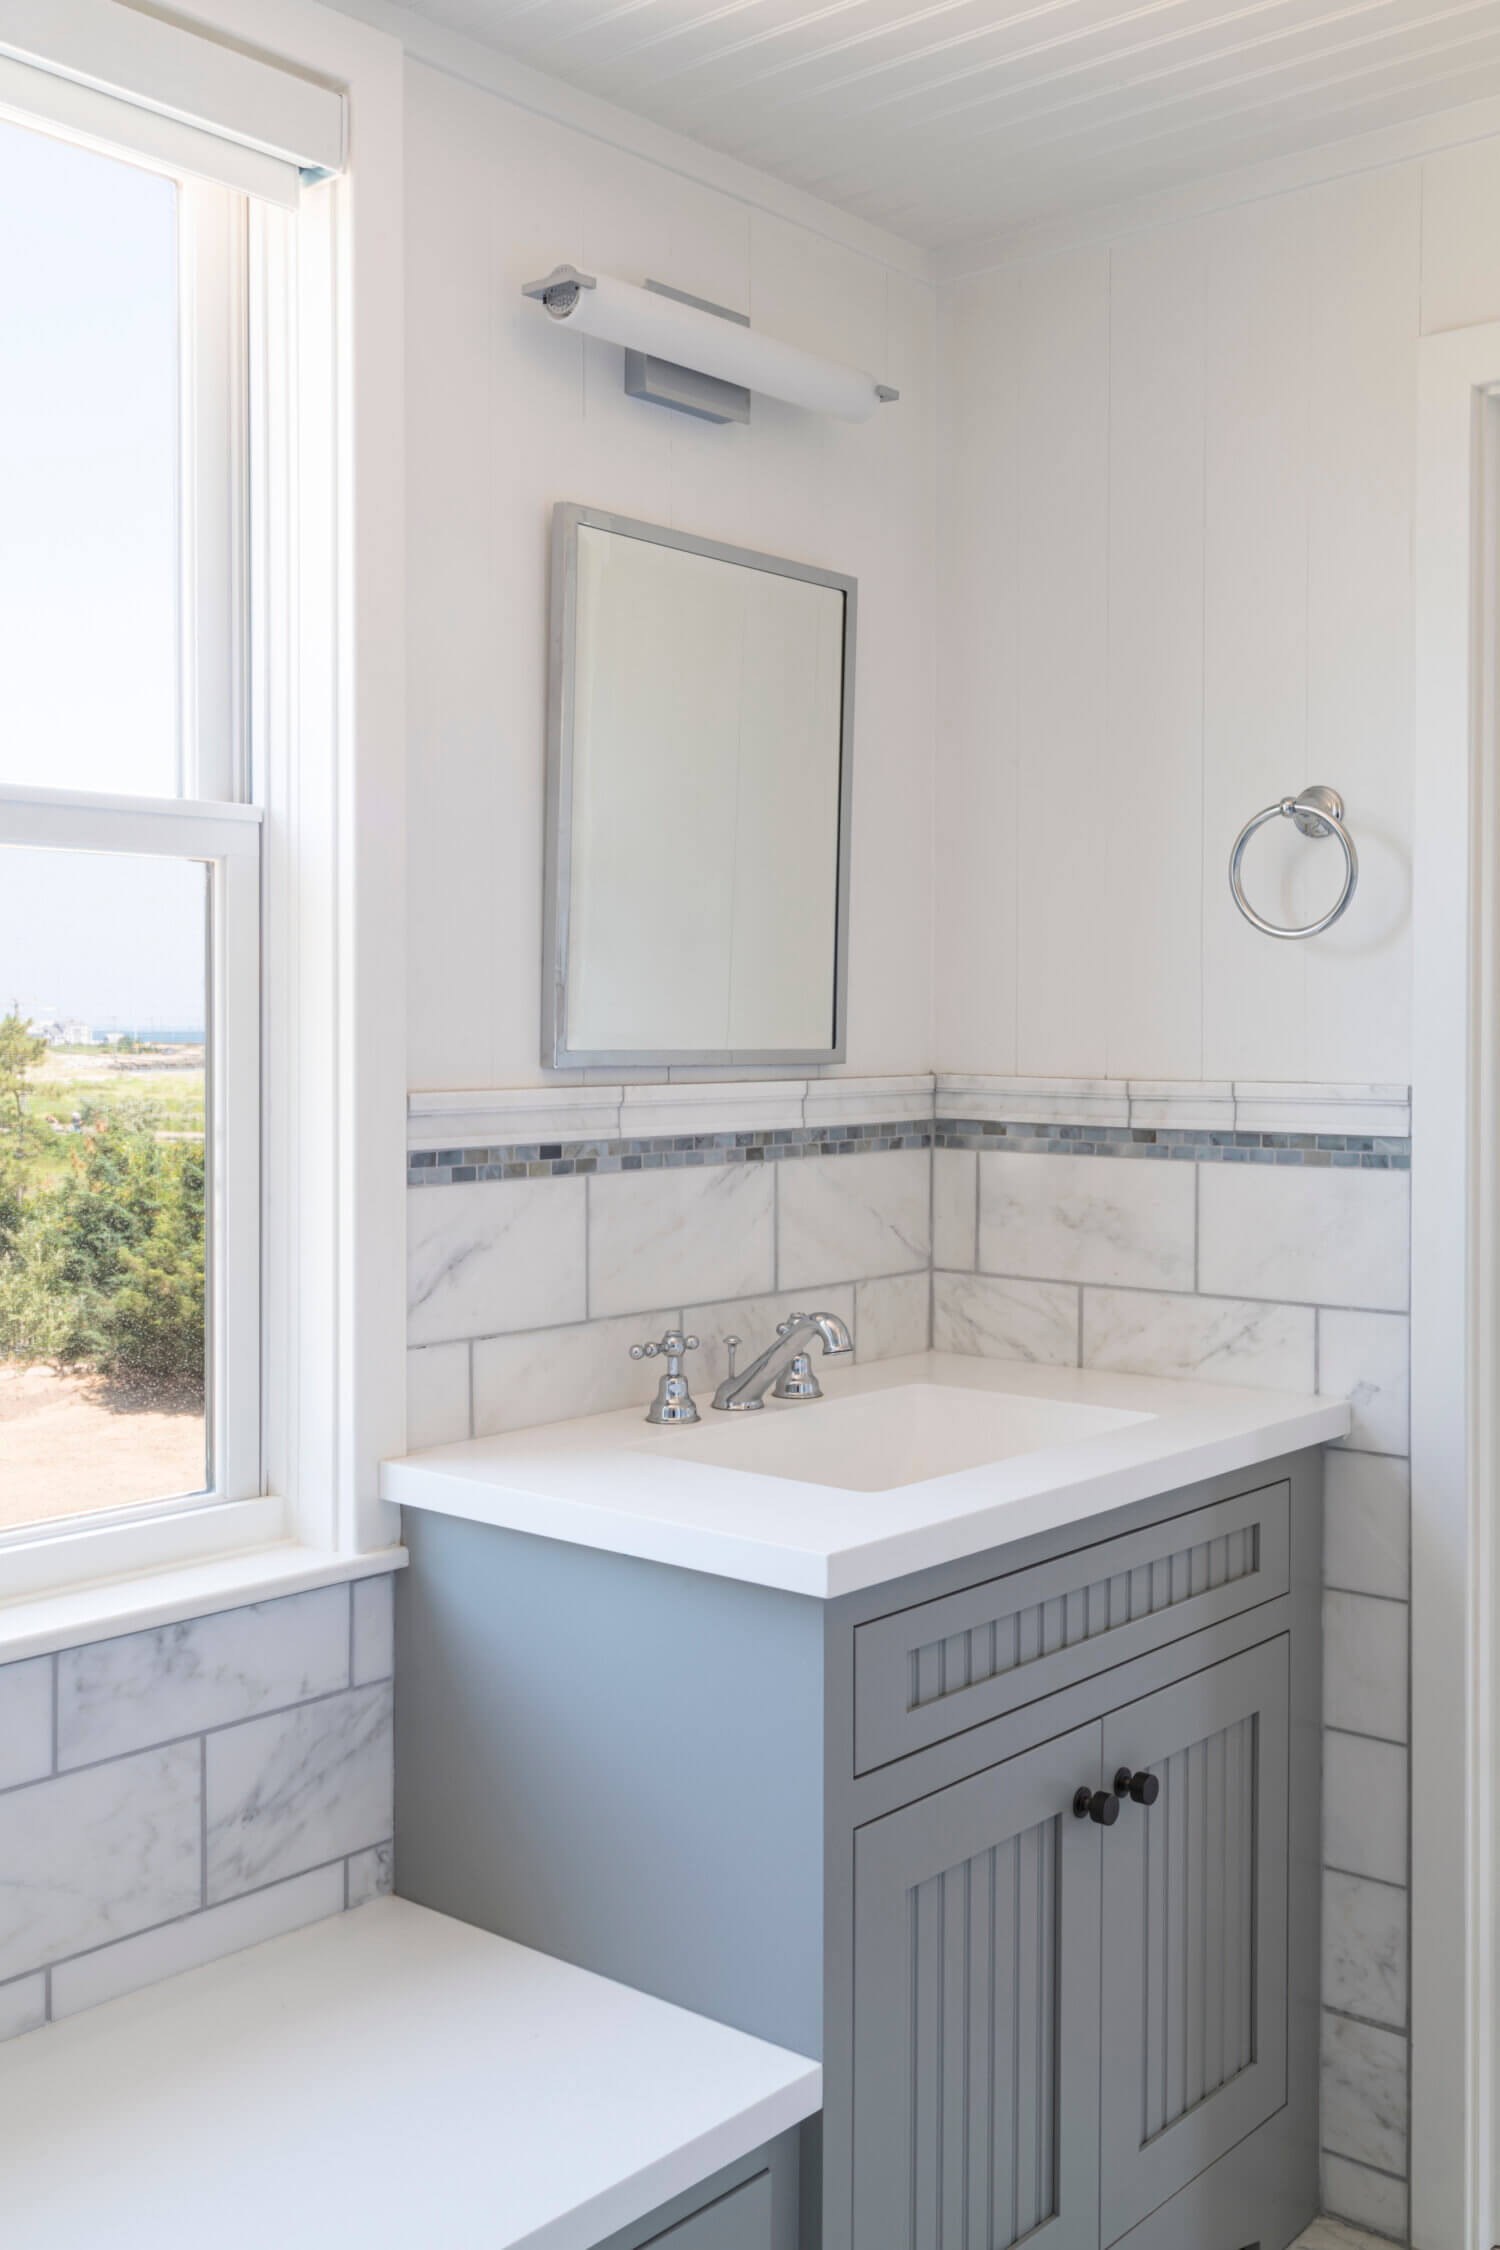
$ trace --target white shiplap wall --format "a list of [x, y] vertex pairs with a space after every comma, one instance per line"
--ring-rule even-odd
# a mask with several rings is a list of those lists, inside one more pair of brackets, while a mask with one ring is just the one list
[[[1495, 317], [1500, 296], [1500, 143], [1493, 142], [1137, 233], [1003, 269], [942, 291], [944, 519], [940, 569], [939, 940], [935, 1050], [944, 1068], [1028, 1074], [1399, 1081], [1409, 1076], [1409, 844], [1416, 772], [1411, 713], [1411, 559], [1417, 348], [1422, 332]], [[1223, 869], [1236, 829], [1257, 808], [1312, 779], [1341, 788], [1363, 863], [1356, 910], [1316, 947], [1279, 946], [1254, 934], [1233, 911]], [[1250, 864], [1253, 895], [1273, 914], [1305, 916], [1337, 880], [1338, 859], [1278, 830], [1259, 840]]]
[[[871, 1074], [926, 1069], [930, 1061], [931, 861], [928, 832], [934, 706], [935, 494], [935, 312], [933, 288], [892, 263], [409, 60], [407, 118], [410, 855], [410, 1085], [420, 1089], [539, 1084], [539, 970], [548, 526], [553, 501], [576, 500], [831, 566], [860, 580], [850, 1069]], [[518, 291], [563, 259], [639, 281], [649, 276], [749, 312], [756, 325], [844, 361], [878, 367], [901, 391], [900, 405], [855, 429], [756, 398], [750, 427], [715, 428], [623, 396], [619, 350], [557, 331]]]
[[[1424, 771], [1412, 717], [1412, 547], [1420, 338], [1500, 315], [1500, 140], [1160, 224], [1135, 209], [1083, 229], [1077, 246], [943, 288], [937, 1048], [944, 1069], [1034, 1077], [1403, 1082], [1409, 1077], [1412, 805]], [[1404, 1274], [1371, 1311], [1340, 1275], [1329, 1193], [1395, 1192], [1377, 1175], [1313, 1173], [1299, 1224], [1300, 1298], [1319, 1305], [1317, 1379], [1360, 1400], [1361, 1433], [1331, 1471], [1326, 1578], [1324, 2197], [1331, 2210], [1404, 2240], [1407, 2223], [1407, 1558]], [[1258, 808], [1312, 780], [1341, 789], [1362, 858], [1361, 888], [1348, 919], [1316, 944], [1283, 947], [1250, 931], [1229, 901], [1224, 864], [1236, 830]], [[1276, 1322], [1266, 1283], [1201, 1255], [1192, 1295], [1095, 1304], [1094, 1356], [1165, 1373], [1242, 1314], [1258, 1349]], [[974, 1329], [968, 1349], [1013, 1349], [1013, 1321], [1060, 1294], [1033, 1258], [1023, 1282], [939, 1274], [940, 1320]], [[1282, 919], [1307, 919], [1340, 873], [1336, 856], [1277, 829], [1252, 860], [1251, 894]], [[1209, 1215], [1229, 1192], [1258, 1206], [1240, 1230], [1266, 1248], [1291, 1175], [1208, 1169]], [[1026, 1259], [1026, 1225], [1010, 1224], [988, 1259]], [[1040, 1196], [1051, 1167], [1019, 1159]], [[1367, 1245], [1368, 1214], [1341, 1231]]]

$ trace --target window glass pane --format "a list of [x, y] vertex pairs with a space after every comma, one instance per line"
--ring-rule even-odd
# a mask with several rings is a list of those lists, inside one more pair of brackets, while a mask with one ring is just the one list
[[204, 1215], [208, 868], [196, 861], [0, 846], [0, 1529], [201, 1490], [206, 1487]]
[[0, 782], [166, 796], [178, 790], [178, 363], [176, 189], [171, 181], [25, 128], [0, 123], [0, 594]]

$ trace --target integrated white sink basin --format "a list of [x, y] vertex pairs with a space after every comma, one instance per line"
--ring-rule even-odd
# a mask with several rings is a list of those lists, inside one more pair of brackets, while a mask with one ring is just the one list
[[761, 1413], [715, 1414], [703, 1400], [703, 1421], [688, 1428], [650, 1428], [640, 1407], [436, 1448], [384, 1464], [382, 1492], [400, 1504], [821, 1598], [838, 1596], [1088, 1518], [1348, 1434], [1347, 1402], [1138, 1376], [927, 1354], [860, 1367], [814, 1359], [827, 1394], [821, 1402], [769, 1403]]
[[671, 1434], [673, 1457], [748, 1475], [786, 1479], [848, 1491], [885, 1492], [1091, 1438], [1155, 1418], [1146, 1411], [929, 1382], [906, 1382], [892, 1388], [833, 1392], [815, 1404], [775, 1405], [757, 1412], [707, 1415], [701, 1423]]

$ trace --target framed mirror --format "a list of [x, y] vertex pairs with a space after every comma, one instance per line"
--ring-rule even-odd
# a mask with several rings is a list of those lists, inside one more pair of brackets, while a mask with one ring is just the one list
[[844, 1058], [856, 581], [838, 574], [569, 503], [554, 509], [549, 693], [542, 1061], [551, 1065], [808, 1064]]

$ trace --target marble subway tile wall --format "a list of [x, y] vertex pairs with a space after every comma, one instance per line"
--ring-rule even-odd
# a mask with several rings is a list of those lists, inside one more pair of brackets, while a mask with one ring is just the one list
[[[415, 1448], [650, 1402], [661, 1365], [630, 1360], [630, 1347], [679, 1324], [701, 1339], [687, 1369], [696, 1394], [709, 1394], [727, 1368], [726, 1337], [741, 1336], [748, 1358], [794, 1309], [834, 1311], [851, 1327], [858, 1359], [886, 1358], [929, 1348], [932, 1245], [931, 1079], [864, 1091], [866, 1081], [777, 1087], [777, 1127], [755, 1114], [762, 1086], [720, 1094], [712, 1111], [692, 1089], [651, 1087], [651, 1126], [671, 1125], [674, 1100], [697, 1128], [686, 1134], [491, 1146], [487, 1165], [413, 1163], [448, 1175], [444, 1184], [416, 1186], [409, 1195], [408, 1444]], [[525, 1175], [452, 1180], [453, 1171]]]
[[[1238, 1146], [1234, 1102], [1211, 1148], [1167, 1127], [1159, 1142], [1130, 1144], [1129, 1121], [1141, 1113], [1124, 1089], [1095, 1086], [1091, 1101], [1118, 1137], [1107, 1156], [940, 1146], [934, 1152], [934, 1346], [940, 1350], [1351, 1397], [1355, 1427], [1326, 1457], [1325, 1537], [1323, 2123], [1325, 2204], [1359, 2224], [1402, 2241], [1407, 2238], [1409, 1574], [1408, 1364], [1409, 1172], [1399, 1168], [1404, 1141], [1330, 1130], [1351, 1120], [1335, 1107], [1315, 1119], [1327, 1132], [1280, 1132], [1283, 1148]], [[1058, 1088], [1041, 1113], [1086, 1133], [1101, 1130], [1087, 1095]], [[938, 1085], [939, 1137], [973, 1138], [953, 1114], [966, 1097]], [[1239, 1103], [1267, 1133], [1296, 1121], [1285, 1105]], [[997, 1093], [989, 1125], [1017, 1101]], [[1387, 1134], [1402, 1121], [1387, 1110], [1375, 1119]], [[1185, 1120], [1182, 1098], [1161, 1119]]]
[[392, 1587], [385, 1574], [0, 1665], [0, 2037], [12, 2036], [382, 1894], [392, 1888]]

